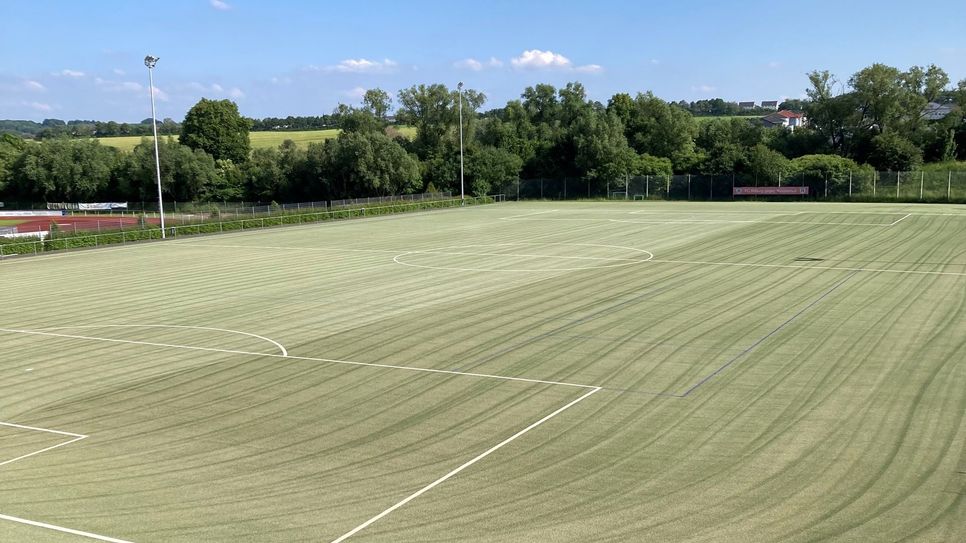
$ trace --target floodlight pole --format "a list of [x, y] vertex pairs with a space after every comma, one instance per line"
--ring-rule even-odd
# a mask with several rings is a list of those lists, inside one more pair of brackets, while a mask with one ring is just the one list
[[462, 98], [462, 94], [463, 82], [458, 82], [459, 106], [459, 128], [460, 150], [460, 171], [461, 205], [465, 202], [464, 183], [464, 161], [463, 138]]
[[153, 77], [153, 69], [160, 58], [147, 55], [144, 60], [145, 65], [148, 69], [149, 73], [149, 90], [151, 97], [152, 127], [153, 127], [155, 160], [159, 210], [161, 234], [162, 239], [166, 238], [161, 183], [161, 179], [159, 157], [159, 148], [156, 119]]

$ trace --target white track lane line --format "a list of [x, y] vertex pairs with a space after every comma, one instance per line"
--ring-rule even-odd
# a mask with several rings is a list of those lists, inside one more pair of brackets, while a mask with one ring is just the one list
[[110, 537], [72, 529], [45, 523], [25, 519], [8, 515], [0, 514], [0, 520], [5, 520], [27, 525], [38, 527], [84, 537], [91, 539], [113, 543], [132, 543], [128, 541]]
[[526, 427], [446, 474], [373, 517], [336, 539], [331, 543], [340, 543], [364, 529], [449, 479], [535, 428], [585, 399], [602, 389], [595, 387], [583, 395]]

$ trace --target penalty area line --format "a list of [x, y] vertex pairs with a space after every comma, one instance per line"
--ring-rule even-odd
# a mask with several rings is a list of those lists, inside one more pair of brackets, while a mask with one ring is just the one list
[[417, 491], [336, 539], [331, 543], [340, 543], [361, 531], [439, 485], [513, 441], [597, 392], [602, 388], [595, 387], [585, 394], [563, 406], [483, 452]]
[[74, 535], [111, 543], [132, 543], [129, 541], [110, 537], [59, 526], [3, 514], [0, 514], [0, 520], [5, 520], [18, 523]]

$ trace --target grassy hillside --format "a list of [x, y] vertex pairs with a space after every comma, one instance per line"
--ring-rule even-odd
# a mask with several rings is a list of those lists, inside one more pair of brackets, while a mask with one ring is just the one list
[[[326, 130], [251, 132], [250, 137], [253, 148], [278, 147], [284, 140], [291, 139], [300, 147], [305, 147], [311, 143], [321, 142], [338, 136], [339, 129], [327, 129]], [[142, 136], [120, 136], [118, 137], [110, 137], [98, 138], [102, 144], [118, 148], [123, 151], [131, 151], [141, 140]], [[415, 127], [396, 127], [404, 136], [412, 138], [415, 134]]]

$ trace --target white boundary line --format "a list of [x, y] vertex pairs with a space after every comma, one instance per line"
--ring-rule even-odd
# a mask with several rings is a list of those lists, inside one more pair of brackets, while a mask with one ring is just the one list
[[32, 431], [54, 434], [73, 438], [67, 441], [5, 461], [0, 462], [0, 466], [4, 466], [31, 457], [65, 446], [84, 439], [90, 436], [62, 431], [35, 427], [5, 422], [0, 422], [0, 426], [4, 426]]
[[284, 346], [278, 342], [266, 337], [251, 333], [235, 330], [209, 327], [182, 325], [165, 325], [145, 324], [141, 325], [133, 324], [103, 324], [99, 325], [83, 325], [55, 327], [35, 329], [37, 331], [48, 331], [74, 329], [118, 328], [158, 328], [181, 329], [192, 329], [223, 332], [247, 336], [266, 341], [276, 346], [281, 352], [282, 356], [288, 356], [288, 352]]
[[8, 515], [0, 514], [0, 520], [6, 520], [27, 525], [53, 530], [96, 540], [112, 543], [132, 543], [128, 541], [81, 531], [54, 525], [25, 519]]
[[905, 215], [899, 219], [888, 225], [889, 226], [893, 226], [904, 220], [912, 215], [911, 213]]
[[544, 380], [488, 374], [406, 366], [311, 357], [252, 352], [245, 351], [141, 341], [105, 338], [31, 330], [24, 330], [0, 328], [0, 332], [34, 335], [115, 343], [140, 345], [188, 350], [242, 355], [317, 362], [388, 369], [397, 369], [418, 372], [452, 375], [459, 375], [519, 382], [567, 386], [588, 389], [599, 388], [593, 385]]
[[595, 387], [578, 398], [561, 407], [494, 446], [490, 448], [417, 491], [336, 539], [331, 543], [340, 543], [364, 529], [449, 479], [535, 428], [597, 392], [602, 388]]
[[797, 269], [806, 270], [839, 271], [854, 271], [859, 272], [882, 273], [947, 276], [966, 277], [966, 272], [955, 272], [887, 269], [828, 266], [794, 265], [786, 264], [765, 264], [747, 263], [700, 261], [674, 260], [655, 259], [648, 261], [654, 263], [681, 264], [694, 265], [721, 266], [748, 267]]

